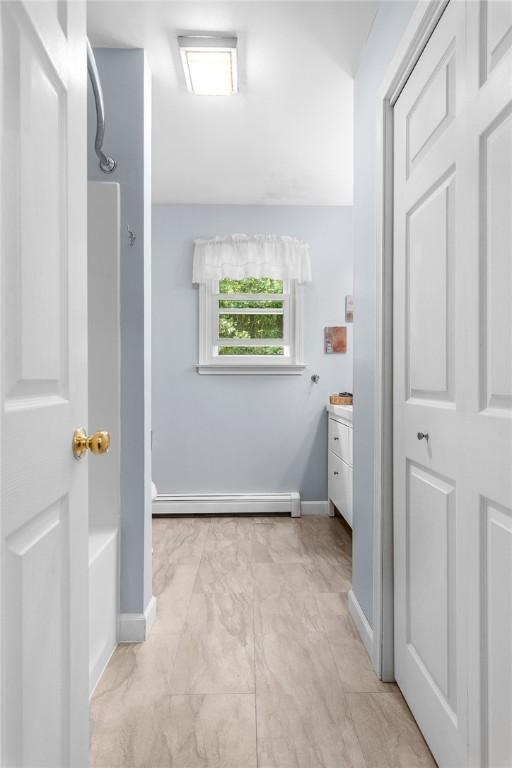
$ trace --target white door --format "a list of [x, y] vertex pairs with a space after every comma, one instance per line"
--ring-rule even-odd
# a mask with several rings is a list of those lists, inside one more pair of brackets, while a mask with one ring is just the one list
[[394, 119], [394, 380], [395, 670], [399, 684], [441, 768], [472, 766], [508, 768], [512, 765], [512, 173], [512, 6], [509, 2], [467, 3], [451, 0], [395, 105]]
[[74, 768], [88, 764], [87, 487], [87, 461], [76, 462], [71, 449], [74, 428], [87, 423], [86, 213], [86, 99], [85, 8], [81, 2], [28, 2], [0, 3], [1, 283], [1, 562], [2, 567], [1, 730], [1, 765], [11, 768]]

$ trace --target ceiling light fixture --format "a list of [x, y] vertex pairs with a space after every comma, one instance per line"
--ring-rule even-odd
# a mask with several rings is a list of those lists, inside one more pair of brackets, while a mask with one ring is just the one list
[[237, 38], [233, 36], [211, 35], [178, 36], [179, 47], [188, 90], [197, 95], [205, 95], [218, 96], [235, 94], [238, 89], [237, 62]]

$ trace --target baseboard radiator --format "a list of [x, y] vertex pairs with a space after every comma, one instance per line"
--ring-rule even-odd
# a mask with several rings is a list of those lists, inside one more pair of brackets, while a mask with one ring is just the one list
[[299, 517], [301, 513], [300, 493], [296, 492], [289, 492], [285, 493], [221, 494], [180, 495], [176, 494], [158, 494], [152, 504], [153, 517], [178, 515], [221, 514], [231, 515], [240, 514], [267, 514], [278, 513], [289, 514], [293, 517]]

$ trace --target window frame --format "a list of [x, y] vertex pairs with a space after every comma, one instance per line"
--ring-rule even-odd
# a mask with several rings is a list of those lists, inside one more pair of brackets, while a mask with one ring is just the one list
[[[200, 374], [267, 374], [302, 374], [306, 366], [304, 362], [304, 350], [303, 286], [294, 280], [289, 281], [283, 280], [283, 294], [220, 294], [218, 280], [199, 285], [199, 362], [196, 367]], [[232, 301], [268, 300], [283, 301], [283, 339], [235, 340], [218, 338], [219, 319], [219, 301], [227, 297]], [[221, 341], [223, 346], [283, 346], [289, 350], [287, 355], [219, 355], [215, 353]]]

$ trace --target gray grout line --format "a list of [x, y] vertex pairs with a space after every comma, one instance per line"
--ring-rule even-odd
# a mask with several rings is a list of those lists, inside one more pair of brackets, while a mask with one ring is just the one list
[[[363, 746], [356, 727], [352, 714], [349, 701], [344, 686], [333, 651], [330, 638], [328, 631], [324, 631], [331, 657], [341, 689], [344, 702], [345, 702], [346, 712], [345, 714], [351, 722], [354, 733], [360, 748], [362, 757], [366, 767], [368, 767]], [[323, 623], [324, 621], [320, 608], [318, 594], [314, 595], [316, 604]], [[326, 594], [340, 594], [338, 593], [323, 593]], [[351, 559], [351, 565], [352, 563], [352, 556]]]
[[[258, 696], [256, 670], [256, 633], [255, 610], [256, 593], [253, 569], [251, 567], [251, 576], [253, 581], [252, 586], [252, 609], [253, 631], [253, 640], [254, 650], [253, 659], [254, 681], [254, 686], [255, 690], [254, 697], [255, 734], [256, 764], [256, 768], [259, 768], [260, 763], [259, 756], [258, 729], [258, 719], [257, 715], [258, 709]], [[252, 553], [252, 546], [254, 542], [253, 540], [255, 532], [254, 527], [255, 523], [253, 523], [251, 527], [251, 555]], [[251, 566], [253, 564], [251, 556]]]

